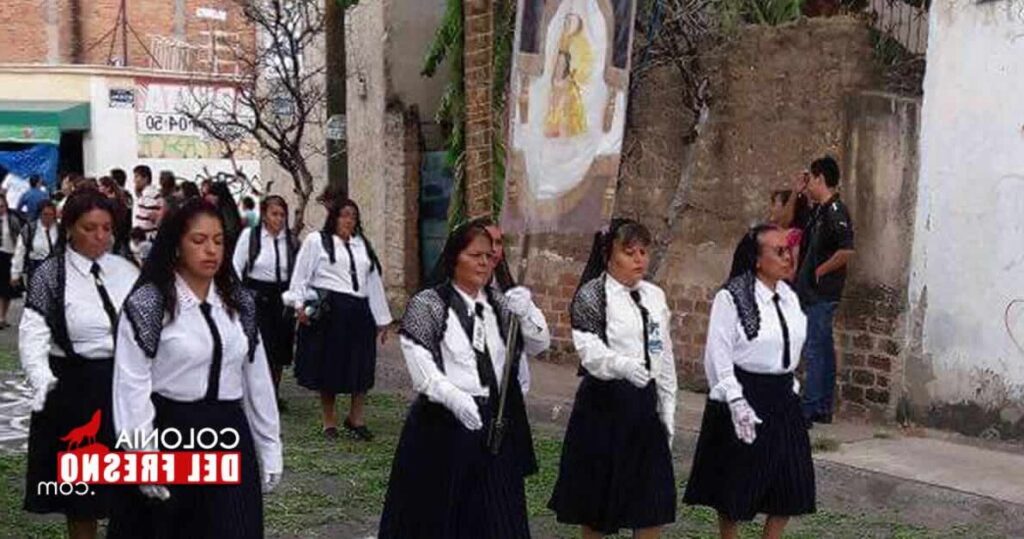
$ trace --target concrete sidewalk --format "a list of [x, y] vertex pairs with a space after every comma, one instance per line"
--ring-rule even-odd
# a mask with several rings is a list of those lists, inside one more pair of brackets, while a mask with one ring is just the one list
[[[1024, 537], [1024, 450], [1021, 446], [979, 447], [983, 442], [946, 433], [921, 429], [909, 435], [898, 430], [860, 423], [838, 422], [832, 425], [818, 425], [810, 432], [814, 444], [819, 510], [841, 513], [875, 514], [910, 524], [940, 530], [960, 530], [972, 537], [991, 536]], [[579, 380], [575, 366], [533, 362], [531, 366], [531, 389], [527, 399], [531, 420], [536, 423], [549, 423], [563, 427], [568, 419]], [[688, 476], [703, 411], [706, 395], [680, 390], [676, 417], [677, 431], [675, 449], [677, 474], [680, 479]], [[396, 345], [390, 342], [381, 352], [378, 377], [379, 384], [389, 389], [408, 391], [409, 379]]]

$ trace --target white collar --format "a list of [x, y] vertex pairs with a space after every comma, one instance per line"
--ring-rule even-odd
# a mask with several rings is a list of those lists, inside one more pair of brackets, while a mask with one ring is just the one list
[[284, 228], [275, 235], [272, 235], [266, 227], [261, 224], [260, 229], [262, 237], [270, 238], [272, 240], [276, 240], [281, 238], [286, 233]]
[[[182, 312], [191, 308], [197, 307], [202, 303], [192, 290], [184, 279], [176, 271], [175, 276], [175, 283], [179, 312]], [[222, 307], [222, 303], [215, 283], [211, 282], [206, 301], [213, 307]]]
[[605, 274], [606, 286], [606, 291], [613, 293], [623, 293], [628, 294], [634, 291], [639, 291], [643, 284], [644, 280], [641, 279], [633, 288], [629, 287], [622, 283], [606, 272]]
[[452, 282], [452, 286], [464, 301], [472, 314], [474, 312], [476, 303], [482, 303], [487, 307], [486, 297], [485, 296], [482, 289], [478, 292], [476, 298], [473, 298]]
[[101, 272], [104, 272], [102, 262], [103, 259], [106, 255], [106, 253], [99, 258], [94, 260], [88, 258], [69, 247], [66, 251], [66, 257], [74, 269], [84, 276], [91, 276], [91, 269], [94, 262], [100, 265], [101, 269]]
[[787, 284], [781, 280], [776, 283], [774, 292], [759, 278], [755, 277], [755, 294], [758, 304], [769, 305], [773, 304], [773, 298], [776, 294], [780, 297], [780, 301], [784, 303], [788, 301], [789, 297], [789, 289]]

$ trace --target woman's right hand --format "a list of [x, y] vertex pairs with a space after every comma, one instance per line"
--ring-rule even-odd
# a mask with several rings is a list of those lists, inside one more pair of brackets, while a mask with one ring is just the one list
[[295, 308], [296, 314], [296, 318], [299, 324], [304, 325], [309, 325], [310, 321], [309, 317], [306, 313], [304, 306], [299, 306]]
[[34, 390], [32, 400], [31, 409], [35, 412], [39, 412], [43, 411], [48, 394], [57, 386], [58, 379], [51, 374], [45, 380], [32, 380], [31, 382]]

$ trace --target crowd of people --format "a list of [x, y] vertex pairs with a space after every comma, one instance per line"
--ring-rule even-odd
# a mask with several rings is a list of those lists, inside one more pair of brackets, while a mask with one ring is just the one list
[[[22, 195], [16, 211], [0, 196], [0, 267], [11, 274], [0, 282], [0, 297], [11, 298], [23, 287], [26, 308], [19, 327], [19, 352], [33, 395], [25, 510], [66, 514], [70, 537], [96, 537], [97, 519], [110, 518], [108, 537], [180, 536], [261, 537], [263, 496], [279, 483], [283, 471], [278, 389], [285, 366], [293, 364], [297, 383], [320, 396], [323, 437], [375, 440], [365, 415], [366, 395], [374, 386], [378, 345], [387, 341], [394, 322], [385, 297], [382, 263], [364, 232], [359, 206], [348, 198], [329, 198], [323, 227], [300, 240], [290, 228], [288, 203], [278, 196], [242, 199], [241, 212], [224, 184], [195, 185], [163, 172], [155, 185], [149, 167], [137, 166], [130, 192], [123, 170], [97, 180], [68, 177], [54, 197]], [[853, 227], [838, 194], [839, 165], [828, 157], [815, 161], [788, 192], [772, 193], [769, 222], [752, 227], [740, 238], [728, 276], [712, 303], [704, 361], [710, 391], [684, 502], [716, 509], [722, 538], [737, 537], [737, 523], [767, 513], [764, 537], [779, 538], [790, 517], [815, 512], [815, 488], [808, 429], [816, 422], [831, 422], [835, 370], [831, 324], [853, 250]], [[490, 219], [476, 219], [452, 230], [426, 287], [410, 299], [398, 327], [398, 340], [415, 392], [394, 457], [379, 532], [380, 538], [529, 537], [524, 480], [538, 469], [525, 403], [530, 387], [530, 360], [550, 346], [549, 328], [529, 289], [514, 282], [504, 258], [501, 229]], [[637, 220], [615, 219], [597, 235], [570, 308], [572, 340], [580, 359], [580, 382], [565, 435], [557, 480], [548, 505], [562, 523], [578, 525], [586, 539], [633, 529], [635, 538], [657, 537], [676, 517], [677, 486], [672, 459], [677, 391], [671, 310], [663, 290], [647, 279], [652, 233]], [[213, 488], [173, 485], [97, 489], [87, 498], [38, 493], [35, 483], [54, 480], [59, 435], [87, 421], [95, 409], [108, 419], [96, 439], [113, 448], [116, 431], [150, 432], [155, 428], [232, 428], [241, 433], [242, 482]], [[351, 396], [347, 416], [338, 422], [337, 395]], [[794, 375], [802, 358], [808, 368], [804, 390]]]

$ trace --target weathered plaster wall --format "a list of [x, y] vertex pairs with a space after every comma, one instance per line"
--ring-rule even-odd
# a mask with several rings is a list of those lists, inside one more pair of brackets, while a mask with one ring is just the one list
[[912, 413], [931, 424], [953, 427], [968, 433], [1017, 438], [1024, 436], [1024, 348], [1024, 311], [1017, 298], [1024, 298], [1024, 183], [1024, 74], [1024, 21], [1019, 2], [974, 3], [963, 0], [938, 0], [932, 4], [921, 143], [921, 178], [911, 281], [912, 329], [918, 339], [908, 360], [906, 392]]

